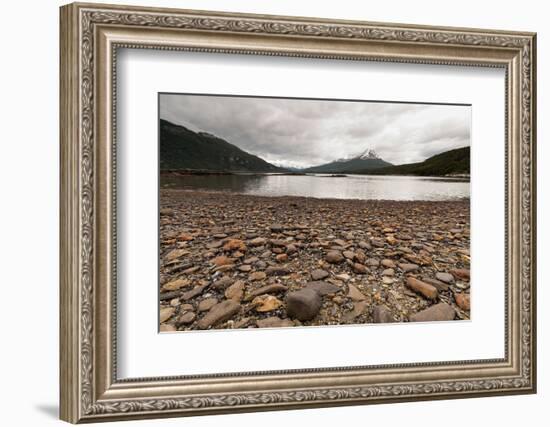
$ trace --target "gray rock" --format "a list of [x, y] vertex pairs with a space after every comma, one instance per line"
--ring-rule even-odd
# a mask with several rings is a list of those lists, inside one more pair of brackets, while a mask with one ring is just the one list
[[233, 300], [225, 300], [213, 306], [206, 315], [197, 322], [197, 326], [201, 329], [206, 329], [217, 324], [225, 321], [229, 319], [239, 312], [241, 308], [240, 304]]
[[270, 230], [273, 232], [282, 232], [283, 230], [283, 226], [279, 224], [273, 224], [270, 226]]
[[270, 294], [282, 292], [287, 292], [288, 288], [282, 284], [274, 283], [275, 284], [270, 284], [259, 288], [251, 292], [246, 298], [247, 301], [252, 299], [256, 296], [266, 294]]
[[349, 284], [348, 287], [348, 295], [346, 295], [354, 301], [361, 301], [366, 299], [366, 297], [358, 288], [351, 284]]
[[209, 285], [204, 285], [200, 286], [195, 286], [192, 290], [185, 292], [181, 295], [181, 299], [186, 301], [195, 297], [203, 293], [204, 291], [208, 286]]
[[412, 315], [408, 318], [412, 322], [444, 321], [449, 321], [455, 319], [455, 311], [453, 307], [448, 304], [444, 303], [439, 303], [428, 308], [418, 313]]
[[207, 298], [205, 299], [200, 301], [197, 307], [198, 311], [207, 311], [211, 309], [211, 308], [219, 302], [216, 298]]
[[266, 275], [271, 276], [282, 276], [287, 275], [291, 273], [289, 269], [287, 267], [271, 266], [267, 267], [265, 271]]
[[325, 259], [326, 261], [332, 264], [336, 264], [341, 262], [345, 259], [340, 251], [333, 250], [331, 251], [330, 251], [326, 254]]
[[225, 289], [233, 283], [234, 281], [232, 278], [225, 276], [216, 281], [212, 284], [212, 287], [216, 289]]
[[311, 272], [311, 276], [314, 281], [321, 280], [322, 280], [328, 277], [329, 275], [330, 274], [326, 271], [322, 269], [316, 269]]
[[454, 282], [454, 276], [451, 274], [449, 273], [440, 272], [436, 273], [436, 279], [449, 284]]
[[177, 321], [178, 324], [187, 324], [191, 323], [195, 320], [196, 316], [194, 312], [192, 311], [184, 311], [179, 317]]
[[305, 286], [306, 289], [312, 289], [318, 293], [322, 296], [329, 294], [337, 293], [341, 288], [339, 286], [323, 281], [311, 281], [313, 282], [308, 282]]
[[293, 322], [289, 319], [282, 319], [278, 317], [266, 317], [268, 318], [260, 319], [256, 320], [256, 324], [259, 328], [276, 327], [287, 327], [294, 326]]
[[399, 268], [405, 273], [406, 273], [418, 270], [419, 268], [419, 266], [415, 264], [407, 263], [402, 263], [398, 264]]
[[427, 283], [437, 288], [440, 292], [444, 291], [448, 291], [449, 287], [449, 285], [440, 281], [439, 280], [427, 277], [423, 277], [422, 280]]
[[373, 321], [375, 323], [391, 323], [395, 322], [390, 310], [386, 307], [382, 305], [378, 305], [374, 306], [372, 311]]
[[313, 319], [318, 313], [321, 307], [322, 302], [319, 293], [312, 289], [306, 289], [308, 288], [289, 293], [286, 298], [287, 308], [286, 310], [289, 317], [304, 321]]
[[366, 274], [368, 271], [367, 267], [365, 265], [358, 263], [354, 263], [353, 266], [353, 271], [358, 274]]

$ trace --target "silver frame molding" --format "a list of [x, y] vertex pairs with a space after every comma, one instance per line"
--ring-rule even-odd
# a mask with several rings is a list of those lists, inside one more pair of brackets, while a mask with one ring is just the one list
[[[60, 225], [60, 348], [61, 418], [71, 423], [298, 408], [529, 393], [536, 392], [536, 264], [535, 101], [536, 37], [534, 33], [330, 20], [77, 3], [61, 7], [60, 66], [61, 210]], [[264, 372], [183, 377], [118, 380], [116, 373], [116, 114], [116, 57], [118, 48], [183, 50], [232, 54], [271, 55], [366, 61], [381, 61], [505, 68], [507, 79], [503, 94], [506, 100], [506, 230], [506, 284], [506, 326], [504, 359]]]

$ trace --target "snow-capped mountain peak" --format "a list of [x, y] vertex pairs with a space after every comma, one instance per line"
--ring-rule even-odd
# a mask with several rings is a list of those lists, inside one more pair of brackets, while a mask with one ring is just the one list
[[366, 149], [363, 153], [358, 156], [357, 157], [357, 158], [364, 159], [380, 159], [380, 158], [374, 150], [369, 148], [370, 149]]

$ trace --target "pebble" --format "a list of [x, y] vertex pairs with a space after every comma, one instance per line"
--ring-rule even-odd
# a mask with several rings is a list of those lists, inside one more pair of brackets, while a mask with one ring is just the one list
[[383, 269], [382, 274], [384, 276], [394, 276], [395, 274], [395, 272], [393, 268], [388, 268], [384, 270]]
[[241, 301], [243, 297], [244, 292], [245, 282], [241, 280], [238, 280], [235, 282], [225, 290], [224, 294], [227, 299], [231, 299], [237, 301]]
[[408, 277], [406, 281], [407, 287], [429, 299], [434, 300], [438, 298], [438, 290], [433, 286], [417, 279], [412, 277]]
[[177, 331], [177, 329], [174, 325], [170, 324], [164, 324], [160, 325], [160, 332], [173, 332]]
[[252, 304], [254, 305], [257, 312], [267, 312], [275, 310], [281, 307], [282, 303], [279, 299], [272, 295], [262, 295], [258, 296], [252, 300]]
[[344, 258], [341, 252], [333, 250], [334, 251], [330, 251], [326, 254], [325, 259], [328, 263], [335, 264], [342, 262]]
[[431, 278], [427, 277], [423, 277], [422, 280], [423, 281], [433, 286], [438, 289], [439, 292], [443, 292], [448, 291], [449, 287], [447, 284], [436, 279]]
[[202, 329], [206, 329], [217, 324], [225, 321], [229, 319], [239, 312], [241, 308], [240, 304], [232, 300], [225, 300], [213, 306], [204, 317], [200, 319], [197, 323], [198, 328]]
[[326, 271], [322, 269], [316, 269], [311, 272], [311, 276], [314, 281], [321, 280], [322, 280], [328, 277], [329, 275], [330, 274]]
[[349, 284], [348, 287], [348, 297], [355, 301], [361, 301], [366, 299], [366, 296], [362, 293], [360, 292], [358, 288], [351, 284]]
[[373, 322], [376, 323], [391, 323], [395, 322], [390, 310], [386, 307], [382, 305], [375, 305], [372, 310]]
[[381, 265], [386, 268], [388, 269], [392, 269], [396, 267], [396, 265], [394, 261], [390, 259], [384, 259], [381, 261]]
[[286, 299], [286, 303], [287, 305], [286, 310], [289, 317], [304, 321], [313, 319], [319, 312], [322, 302], [319, 293], [311, 289], [301, 289], [301, 290], [288, 293]]
[[274, 283], [275, 284], [270, 284], [259, 288], [251, 292], [246, 298], [246, 300], [249, 300], [253, 298], [258, 295], [274, 293], [286, 292], [288, 289], [285, 285]]
[[260, 281], [265, 279], [266, 277], [266, 273], [261, 271], [257, 271], [250, 274], [249, 279], [251, 281]]
[[201, 300], [199, 303], [197, 308], [199, 312], [203, 311], [207, 311], [211, 309], [211, 308], [219, 302], [216, 298], [206, 298], [208, 299]]
[[305, 289], [312, 289], [322, 296], [330, 294], [333, 294], [337, 292], [341, 289], [340, 287], [330, 283], [322, 281], [312, 281], [305, 284]]
[[446, 283], [449, 284], [454, 282], [454, 278], [452, 274], [443, 272], [437, 272], [436, 275], [436, 279], [438, 280]]
[[162, 286], [163, 291], [173, 291], [181, 289], [182, 287], [186, 287], [190, 285], [191, 281], [188, 279], [177, 279], [167, 283]]
[[470, 280], [470, 270], [468, 269], [453, 269], [449, 272], [457, 279]]
[[289, 319], [282, 319], [278, 317], [266, 317], [268, 318], [260, 319], [256, 320], [256, 325], [260, 328], [283, 327], [287, 327], [294, 326], [294, 323]]
[[346, 259], [353, 260], [355, 257], [355, 253], [352, 251], [343, 251], [343, 255]]
[[408, 318], [412, 322], [444, 321], [449, 321], [454, 319], [456, 314], [454, 308], [448, 304], [444, 303], [439, 303], [428, 308], [418, 313], [412, 315]]
[[368, 271], [367, 267], [365, 265], [358, 263], [354, 263], [353, 266], [353, 271], [358, 274], [366, 274]]
[[405, 273], [406, 273], [418, 270], [419, 268], [419, 266], [415, 264], [407, 263], [399, 263], [398, 265], [401, 270]]
[[274, 266], [270, 266], [265, 270], [265, 274], [269, 276], [282, 276], [290, 274], [290, 270], [286, 267]]
[[173, 307], [165, 307], [160, 309], [160, 323], [162, 323], [172, 317], [175, 312], [175, 308]]
[[179, 317], [177, 321], [178, 324], [189, 324], [193, 322], [195, 320], [196, 316], [194, 312], [192, 311], [185, 311], [187, 312], [183, 312]]
[[463, 310], [466, 311], [470, 311], [470, 296], [469, 294], [461, 293], [455, 293], [454, 296], [456, 304]]

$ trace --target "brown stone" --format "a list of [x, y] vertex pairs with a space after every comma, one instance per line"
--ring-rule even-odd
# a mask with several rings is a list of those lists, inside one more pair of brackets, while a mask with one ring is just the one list
[[281, 307], [282, 303], [279, 299], [272, 295], [261, 295], [254, 298], [252, 302], [257, 312], [267, 312], [275, 310]]
[[177, 321], [178, 324], [189, 324], [191, 323], [195, 320], [196, 316], [194, 312], [192, 311], [184, 311], [179, 317]]
[[374, 306], [372, 311], [373, 321], [375, 323], [391, 323], [395, 322], [390, 310], [386, 307], [382, 305], [378, 305]]
[[234, 251], [236, 250], [244, 252], [247, 250], [246, 244], [241, 240], [239, 239], [230, 239], [224, 244], [223, 249], [226, 251]]
[[237, 301], [241, 301], [243, 297], [245, 284], [243, 280], [238, 280], [226, 289], [224, 294], [227, 299], [231, 299]]
[[457, 279], [470, 280], [470, 270], [468, 269], [452, 269], [454, 270], [450, 270], [450, 273]]
[[316, 269], [311, 272], [311, 276], [314, 281], [322, 280], [328, 277], [329, 275], [330, 274], [326, 271], [322, 269]]
[[463, 310], [468, 311], [470, 311], [470, 295], [468, 294], [462, 293], [458, 293], [454, 295], [454, 296], [456, 304]]
[[212, 307], [206, 315], [197, 322], [197, 326], [201, 329], [206, 329], [210, 327], [228, 320], [240, 311], [241, 307], [240, 304], [232, 300], [225, 300]]
[[418, 313], [412, 315], [408, 318], [412, 322], [444, 321], [449, 321], [455, 319], [455, 311], [452, 306], [445, 303], [439, 303], [428, 308]]
[[249, 279], [251, 281], [260, 281], [265, 279], [266, 277], [266, 273], [261, 271], [257, 271], [250, 274]]
[[365, 265], [358, 263], [354, 263], [353, 266], [353, 271], [358, 274], [366, 274], [368, 271], [367, 267]]
[[278, 317], [266, 317], [268, 318], [260, 319], [256, 320], [256, 324], [259, 328], [280, 327], [289, 327], [294, 325], [294, 323], [289, 319], [282, 319]]
[[163, 291], [173, 291], [183, 288], [181, 287], [186, 287], [190, 285], [191, 281], [188, 279], [177, 279], [163, 285], [162, 288]]
[[406, 285], [412, 290], [420, 294], [429, 299], [434, 300], [438, 298], [438, 293], [437, 288], [431, 285], [412, 277], [408, 277], [406, 281]]
[[396, 268], [396, 265], [394, 261], [390, 259], [384, 259], [381, 261], [381, 265], [386, 268]]
[[207, 298], [205, 299], [200, 301], [197, 308], [199, 312], [203, 311], [207, 311], [211, 309], [211, 308], [219, 302], [216, 298]]
[[177, 329], [174, 325], [170, 324], [164, 324], [160, 325], [160, 332], [173, 332], [177, 331]]
[[349, 284], [348, 287], [348, 297], [355, 301], [361, 301], [366, 299], [366, 296], [360, 292], [358, 288], [351, 284]]
[[164, 307], [160, 309], [160, 323], [162, 323], [172, 317], [172, 316], [175, 312], [175, 308], [173, 307]]
[[231, 264], [233, 264], [235, 260], [224, 255], [220, 255], [222, 256], [218, 256], [212, 259], [211, 262], [212, 263], [217, 266], [221, 266]]
[[454, 282], [454, 278], [452, 274], [443, 272], [437, 272], [436, 275], [436, 279], [445, 283], [449, 284]]
[[250, 300], [256, 296], [258, 295], [274, 293], [284, 292], [288, 290], [288, 288], [282, 284], [274, 283], [275, 284], [270, 284], [257, 289], [253, 291], [248, 295], [247, 294], [246, 300]]
[[332, 264], [336, 264], [341, 262], [345, 259], [340, 251], [330, 251], [326, 254], [325, 259], [326, 261]]
[[418, 270], [420, 268], [417, 264], [405, 263], [399, 263], [398, 265], [401, 270], [405, 273], [406, 273]]

